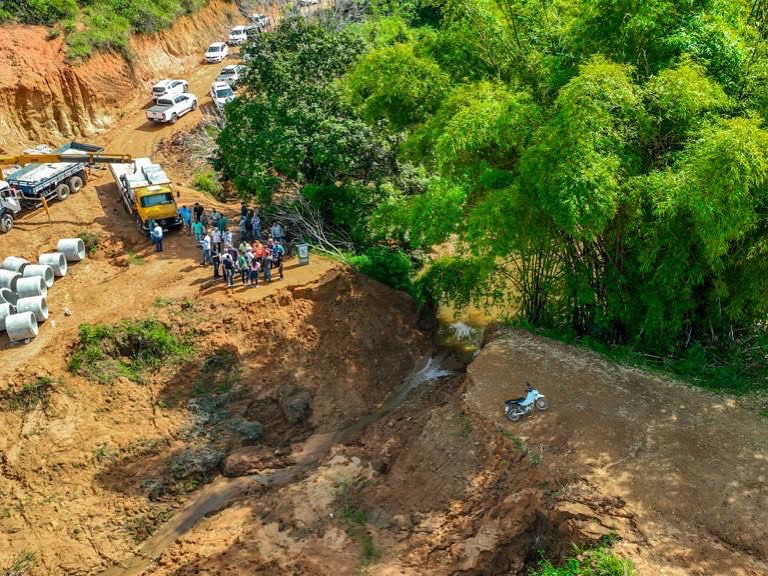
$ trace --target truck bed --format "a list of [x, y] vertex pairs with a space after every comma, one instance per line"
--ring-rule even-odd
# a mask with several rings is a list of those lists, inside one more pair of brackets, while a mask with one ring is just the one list
[[[84, 169], [86, 164], [85, 160], [81, 163], [73, 163], [69, 162], [41, 164], [30, 164], [6, 175], [6, 180], [10, 185], [18, 189], [26, 196], [37, 196], [40, 192], [48, 189], [52, 185]], [[75, 142], [70, 142], [50, 152], [54, 153], [83, 154], [102, 151], [103, 147]], [[41, 151], [41, 147], [37, 147], [36, 151]]]

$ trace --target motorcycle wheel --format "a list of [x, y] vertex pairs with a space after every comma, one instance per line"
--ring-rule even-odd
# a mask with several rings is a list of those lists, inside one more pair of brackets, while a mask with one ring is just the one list
[[536, 408], [539, 410], [544, 411], [548, 409], [549, 407], [549, 403], [547, 399], [545, 398], [538, 398], [535, 402]]
[[515, 422], [519, 420], [522, 415], [522, 412], [515, 409], [511, 409], [509, 410], [505, 410], [505, 414], [508, 420]]

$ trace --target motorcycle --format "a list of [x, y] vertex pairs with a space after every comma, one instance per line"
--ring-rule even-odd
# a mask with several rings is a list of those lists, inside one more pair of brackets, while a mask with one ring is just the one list
[[514, 422], [519, 420], [523, 416], [532, 412], [534, 407], [539, 410], [544, 411], [549, 408], [549, 402], [541, 393], [528, 382], [526, 382], [527, 388], [527, 393], [525, 397], [511, 399], [504, 402], [504, 412], [507, 419]]

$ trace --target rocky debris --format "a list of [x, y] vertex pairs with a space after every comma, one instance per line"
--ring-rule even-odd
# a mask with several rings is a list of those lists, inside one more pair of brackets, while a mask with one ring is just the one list
[[222, 472], [225, 476], [232, 477], [242, 476], [259, 473], [269, 469], [283, 468], [288, 466], [294, 464], [293, 460], [288, 456], [265, 446], [246, 446], [231, 453], [222, 461]]
[[292, 384], [284, 384], [279, 391], [279, 403], [287, 420], [294, 425], [306, 422], [311, 414], [311, 394], [305, 389]]

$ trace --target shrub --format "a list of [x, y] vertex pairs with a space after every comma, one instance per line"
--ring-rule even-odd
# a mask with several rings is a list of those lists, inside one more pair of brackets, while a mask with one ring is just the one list
[[87, 253], [91, 254], [97, 250], [99, 246], [100, 242], [99, 237], [93, 233], [87, 232], [82, 232], [77, 236], [83, 241]]
[[582, 552], [578, 558], [569, 558], [561, 567], [555, 567], [549, 560], [542, 560], [537, 567], [529, 572], [529, 576], [635, 576], [634, 564], [629, 560], [618, 557], [611, 551], [605, 548], [598, 548]]
[[193, 178], [193, 186], [195, 189], [209, 194], [215, 198], [220, 200], [224, 198], [223, 189], [216, 176], [215, 172], [212, 170], [198, 172]]
[[349, 257], [349, 263], [363, 273], [398, 290], [410, 291], [412, 286], [411, 280], [412, 266], [411, 262], [407, 255], [400, 250], [392, 250], [385, 247], [378, 246], [367, 249], [362, 255]]
[[103, 383], [109, 383], [119, 376], [123, 376], [135, 381], [140, 381], [143, 372], [157, 368], [166, 363], [175, 361], [188, 355], [190, 349], [176, 337], [167, 326], [153, 319], [127, 321], [114, 325], [96, 325], [84, 324], [80, 326], [79, 343], [70, 360], [69, 367], [71, 372], [82, 375], [92, 380]]

